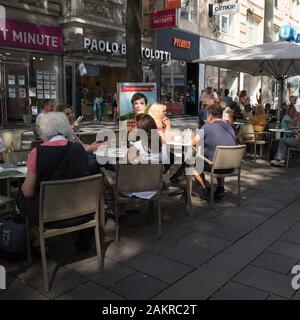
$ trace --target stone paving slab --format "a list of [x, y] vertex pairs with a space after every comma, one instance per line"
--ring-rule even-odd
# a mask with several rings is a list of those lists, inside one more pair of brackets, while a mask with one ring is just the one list
[[158, 294], [160, 292], [169, 285], [167, 283], [154, 278], [139, 272], [137, 272], [116, 284], [116, 285], [112, 287], [112, 291], [121, 296], [127, 299], [132, 300], [147, 300]]
[[295, 291], [293, 289], [291, 285], [291, 279], [289, 276], [251, 266], [250, 266], [245, 269], [238, 275], [234, 277], [234, 281], [268, 292], [290, 299], [294, 295]]
[[294, 258], [295, 259], [300, 260], [300, 245], [295, 244], [287, 242], [281, 241], [277, 241], [267, 250], [270, 252], [288, 257]]
[[142, 254], [125, 262], [126, 265], [148, 275], [170, 284], [178, 280], [183, 277], [187, 274], [191, 272], [194, 268], [185, 264], [179, 263], [175, 261], [149, 252], [146, 252]]
[[210, 251], [214, 253], [218, 253], [222, 251], [230, 245], [230, 242], [219, 238], [207, 235], [194, 232], [187, 236], [181, 239], [181, 243], [182, 242], [188, 245], [199, 247], [208, 251]]
[[259, 290], [254, 288], [237, 283], [233, 282], [229, 282], [211, 297], [210, 300], [265, 300], [269, 295], [269, 293], [264, 291]]
[[105, 260], [104, 271], [101, 273], [99, 273], [98, 268], [97, 259], [95, 258], [87, 263], [78, 266], [73, 270], [82, 276], [96, 283], [101, 285], [106, 288], [112, 287], [113, 286], [120, 281], [126, 278], [132, 274], [136, 272], [136, 271], [124, 265], [118, 263], [112, 262], [107, 258]]
[[287, 275], [290, 274], [291, 270], [292, 270], [293, 266], [297, 264], [297, 259], [295, 259], [275, 254], [269, 252], [265, 252], [252, 262], [252, 265], [258, 267], [272, 271], [280, 273]]
[[57, 300], [111, 300], [122, 300], [122, 298], [121, 297], [102, 287], [92, 282], [88, 282], [78, 287], [59, 297]]
[[280, 240], [287, 242], [289, 242], [300, 245], [300, 232], [294, 231], [295, 230], [290, 230], [286, 232], [280, 237]]
[[208, 232], [209, 235], [223, 239], [230, 242], [234, 242], [236, 241], [247, 234], [250, 231], [249, 228], [232, 226], [228, 225], [222, 225]]
[[199, 266], [214, 256], [214, 253], [192, 246], [187, 245], [183, 243], [182, 243], [170, 249], [168, 249], [161, 253], [162, 256], [169, 258], [181, 263], [187, 264], [194, 267], [198, 267]]

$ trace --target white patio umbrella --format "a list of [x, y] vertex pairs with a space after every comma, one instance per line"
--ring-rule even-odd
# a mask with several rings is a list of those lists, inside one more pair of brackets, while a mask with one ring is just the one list
[[283, 101], [283, 94], [284, 80], [295, 75], [300, 75], [300, 46], [294, 43], [285, 41], [277, 41], [235, 50], [229, 52], [231, 53], [212, 56], [205, 59], [200, 59], [193, 62], [195, 62], [223, 68], [245, 73], [255, 76], [268, 76], [276, 79], [279, 83], [280, 88], [279, 107]]

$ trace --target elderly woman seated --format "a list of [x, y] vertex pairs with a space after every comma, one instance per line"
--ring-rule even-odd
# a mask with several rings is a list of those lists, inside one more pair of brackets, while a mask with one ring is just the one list
[[[89, 175], [88, 164], [88, 156], [82, 144], [70, 142], [73, 132], [66, 116], [60, 112], [52, 112], [45, 115], [41, 121], [40, 130], [44, 143], [38, 147], [33, 149], [29, 155], [27, 163], [28, 171], [24, 182], [21, 189], [18, 200], [18, 204], [22, 214], [26, 215], [29, 219], [32, 225], [38, 226], [39, 210], [39, 195], [40, 183], [46, 181], [79, 178]], [[38, 246], [38, 239], [35, 239], [35, 245]], [[36, 237], [38, 233], [36, 229]], [[71, 221], [74, 223], [77, 221]]]

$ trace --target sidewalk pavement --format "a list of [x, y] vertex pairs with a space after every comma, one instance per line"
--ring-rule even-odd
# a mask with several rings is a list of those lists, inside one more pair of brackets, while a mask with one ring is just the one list
[[[172, 188], [162, 194], [163, 238], [159, 240], [156, 233], [157, 227], [156, 220], [148, 216], [146, 207], [142, 206], [127, 208], [127, 212], [121, 219], [120, 231], [121, 239], [118, 247], [114, 242], [114, 222], [110, 219], [105, 226], [106, 251], [104, 273], [98, 274], [94, 247], [84, 254], [76, 253], [74, 246], [75, 239], [71, 236], [62, 237], [49, 240], [48, 267], [52, 280], [49, 298], [60, 300], [78, 299], [106, 300], [131, 299], [144, 300], [148, 299], [157, 300], [246, 299], [269, 300], [300, 299], [300, 292], [293, 290], [291, 268], [300, 262], [300, 174], [298, 161], [292, 161], [290, 169], [270, 167], [265, 161], [258, 160], [256, 164], [246, 159], [243, 164], [242, 179], [242, 204], [239, 208], [236, 203], [236, 182], [233, 177], [226, 181], [227, 196], [211, 208], [206, 201], [201, 201], [197, 195], [193, 196], [194, 221], [185, 213], [184, 200], [180, 195], [171, 198]], [[0, 292], [0, 299], [49, 299], [43, 292], [42, 270], [40, 258], [36, 258], [32, 267], [28, 268], [12, 265], [0, 259], [0, 263], [8, 267], [7, 290]]]
[[[103, 300], [126, 299], [181, 299], [300, 299], [300, 292], [293, 291], [291, 270], [300, 260], [300, 181], [299, 162], [289, 169], [273, 168], [262, 162], [256, 165], [246, 160], [242, 176], [243, 200], [241, 208], [236, 206], [236, 199], [234, 193], [236, 184], [234, 180], [228, 180], [226, 187], [229, 193], [224, 200], [216, 203], [213, 208], [196, 196], [193, 197], [195, 216], [193, 221], [185, 213], [183, 200], [180, 196], [173, 198], [169, 197], [170, 191], [164, 192], [162, 201], [163, 223], [163, 239], [159, 240], [156, 234], [156, 222], [148, 216], [146, 207], [134, 207], [122, 217], [120, 226], [121, 240], [118, 247], [114, 242], [114, 224], [112, 220], [108, 221], [105, 228], [106, 240], [105, 268], [103, 274], [98, 274], [94, 248], [84, 254], [75, 253], [74, 240], [71, 236], [49, 240], [49, 272], [52, 277], [50, 299], [84, 299]], [[15, 268], [3, 260], [0, 264], [13, 269], [8, 275], [8, 290], [0, 292], [0, 299], [47, 299], [43, 292], [42, 273], [40, 259], [36, 258], [32, 267], [28, 268], [19, 267]]]

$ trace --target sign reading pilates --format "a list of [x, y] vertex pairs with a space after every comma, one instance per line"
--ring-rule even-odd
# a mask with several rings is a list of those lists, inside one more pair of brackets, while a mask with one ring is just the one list
[[29, 49], [39, 50], [53, 52], [63, 52], [63, 44], [62, 31], [60, 28], [38, 24], [28, 23], [30, 22], [24, 22], [6, 19], [1, 25], [0, 32], [0, 45], [2, 46], [15, 47]]

